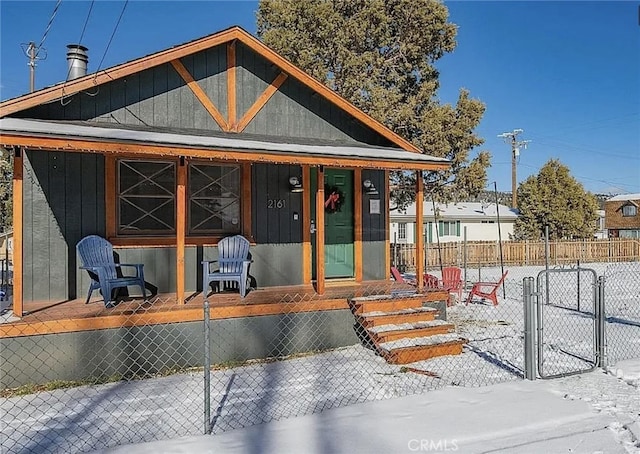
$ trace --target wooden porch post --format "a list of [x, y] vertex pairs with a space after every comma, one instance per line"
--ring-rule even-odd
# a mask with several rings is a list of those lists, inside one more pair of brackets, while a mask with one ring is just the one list
[[306, 166], [302, 166], [302, 182], [303, 186], [302, 201], [302, 242], [302, 255], [301, 259], [302, 263], [302, 275], [304, 284], [310, 284], [312, 280], [312, 256], [311, 233], [310, 229], [311, 223], [311, 197], [310, 193], [311, 183], [311, 174], [310, 167], [305, 165]]
[[13, 314], [18, 317], [23, 317], [23, 157], [24, 149], [15, 146], [13, 149], [14, 156], [13, 179]]
[[423, 186], [423, 178], [422, 171], [416, 171], [416, 229], [415, 233], [416, 243], [416, 279], [418, 291], [422, 291], [424, 283], [423, 274], [424, 276], [424, 238], [423, 215], [423, 205], [424, 201]]
[[354, 227], [355, 231], [354, 244], [355, 274], [355, 282], [362, 282], [363, 278], [363, 211], [362, 203], [363, 199], [362, 184], [362, 169], [357, 167], [354, 171]]
[[186, 191], [187, 169], [185, 157], [181, 155], [179, 162], [177, 176], [176, 207], [176, 293], [177, 304], [185, 304], [185, 265], [184, 261], [185, 253], [186, 211], [187, 211]]
[[387, 169], [384, 172], [384, 179], [385, 183], [384, 188], [384, 202], [386, 206], [384, 208], [386, 214], [385, 223], [385, 265], [386, 269], [385, 274], [385, 279], [390, 280], [391, 255], [390, 244], [390, 180], [390, 173]]
[[324, 170], [323, 166], [316, 167], [317, 182], [316, 205], [316, 291], [319, 295], [323, 295], [325, 288], [325, 261], [324, 254], [325, 244], [324, 211], [324, 203], [325, 199], [324, 188]]

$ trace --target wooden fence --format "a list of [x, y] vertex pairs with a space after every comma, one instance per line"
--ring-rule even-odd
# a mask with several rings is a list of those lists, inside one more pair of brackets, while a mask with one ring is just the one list
[[[597, 262], [640, 261], [640, 241], [629, 239], [606, 239], [602, 240], [582, 240], [549, 242], [549, 265]], [[425, 245], [425, 268], [436, 268], [440, 266], [463, 266], [465, 262], [469, 266], [495, 266], [500, 265], [500, 244], [496, 241], [489, 242], [466, 242], [451, 242], [441, 243], [439, 248], [436, 243], [429, 243]], [[545, 265], [545, 241], [525, 241], [519, 242], [507, 241], [502, 243], [502, 260], [505, 265], [521, 266], [526, 265]], [[403, 271], [415, 269], [416, 257], [415, 244], [391, 243], [391, 263]]]

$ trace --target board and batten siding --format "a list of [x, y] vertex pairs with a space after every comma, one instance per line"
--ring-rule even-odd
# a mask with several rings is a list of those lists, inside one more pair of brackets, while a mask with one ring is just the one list
[[[288, 77], [269, 101], [257, 114], [251, 123], [245, 128], [244, 132], [256, 134], [308, 139], [340, 140], [344, 142], [361, 142], [373, 145], [390, 146], [390, 142], [382, 136], [292, 77]], [[238, 116], [241, 117], [281, 72], [279, 68], [241, 43], [237, 43], [236, 51], [237, 59], [237, 87]]]
[[105, 235], [104, 180], [104, 157], [97, 154], [86, 154], [36, 151], [28, 150], [24, 156], [23, 199], [23, 273], [25, 301], [50, 300], [63, 300], [77, 297], [82, 277], [76, 257], [75, 246], [82, 237], [91, 234]]
[[[26, 110], [14, 115], [25, 118], [35, 118], [47, 120], [80, 120], [129, 125], [139, 125], [157, 128], [182, 128], [221, 131], [219, 127], [170, 63], [166, 63], [99, 86], [90, 91], [83, 91], [56, 102], [49, 103]], [[216, 47], [181, 59], [181, 61], [225, 118], [227, 114], [226, 67], [226, 48]]]
[[[157, 128], [172, 128], [217, 131], [222, 130], [169, 62], [61, 99], [16, 113], [15, 117], [70, 121], [77, 120]], [[289, 76], [242, 132], [276, 137], [328, 140], [338, 140], [342, 142], [361, 142], [373, 145], [390, 146], [389, 140], [354, 118], [294, 78]], [[236, 48], [236, 82], [237, 120], [242, 117], [281, 72], [279, 68], [252, 50], [238, 42]], [[179, 59], [224, 118], [228, 118], [227, 103], [227, 63], [226, 44]]]

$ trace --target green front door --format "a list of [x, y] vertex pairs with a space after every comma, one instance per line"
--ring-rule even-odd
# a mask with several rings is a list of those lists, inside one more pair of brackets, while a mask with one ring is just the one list
[[[354, 240], [353, 171], [340, 169], [325, 169], [325, 176], [325, 244], [325, 278], [354, 277]], [[314, 192], [311, 197], [316, 197]], [[339, 201], [335, 201], [337, 196]]]

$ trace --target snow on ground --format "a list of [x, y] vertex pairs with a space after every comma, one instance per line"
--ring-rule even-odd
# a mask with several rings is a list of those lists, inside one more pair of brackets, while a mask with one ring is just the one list
[[210, 436], [205, 435], [179, 438], [175, 440], [123, 446], [98, 452], [135, 454], [156, 453], [214, 453], [371, 453], [436, 452], [485, 453], [640, 453], [640, 434], [637, 430], [640, 417], [640, 392], [637, 387], [640, 360], [619, 363], [614, 369], [618, 377], [601, 370], [559, 379], [510, 382], [478, 388], [449, 387], [429, 393], [330, 409], [320, 413], [263, 424]]
[[[336, 443], [364, 453], [369, 445], [349, 445], [349, 439], [381, 447], [368, 452], [419, 451], [408, 446], [406, 438], [464, 441], [469, 449], [458, 452], [484, 452], [496, 449], [506, 452], [598, 452], [597, 443], [614, 440], [616, 448], [640, 454], [639, 399], [640, 361], [622, 361], [629, 358], [640, 358], [640, 264], [588, 264], [606, 279], [607, 335], [609, 374], [598, 371], [548, 381], [524, 382], [522, 278], [537, 275], [543, 267], [511, 268], [497, 306], [479, 303], [456, 305], [447, 309], [447, 320], [456, 324], [456, 333], [469, 340], [461, 355], [440, 357], [403, 366], [390, 365], [362, 344], [308, 356], [267, 363], [255, 363], [211, 372], [211, 426], [215, 440], [226, 443], [210, 449], [237, 452], [287, 452], [287, 445], [278, 445], [282, 430], [305, 433], [318, 443], [305, 450], [300, 440], [291, 441], [298, 452], [322, 452], [323, 443]], [[202, 371], [148, 380], [134, 381], [59, 390], [0, 400], [3, 424], [1, 430], [3, 452], [41, 452], [40, 447], [47, 446], [47, 452], [83, 452], [118, 445], [200, 434], [203, 430], [203, 382]], [[592, 369], [594, 360], [593, 275], [558, 272], [549, 273], [549, 296], [542, 313], [544, 322], [543, 371], [549, 375]], [[408, 422], [402, 439], [378, 440], [385, 431], [366, 415], [377, 411], [396, 415], [396, 420]], [[351, 418], [363, 422], [349, 431], [333, 427], [332, 420], [345, 421]], [[499, 268], [477, 271], [482, 280], [497, 279], [502, 274]], [[275, 444], [258, 449], [253, 437], [272, 436]], [[539, 445], [547, 439], [556, 439], [569, 445]], [[572, 402], [567, 420], [562, 415], [567, 402]], [[363, 437], [366, 424], [378, 429]], [[296, 419], [311, 426], [296, 428]], [[505, 408], [496, 405], [505, 394]], [[173, 445], [162, 442], [156, 446], [169, 449]], [[605, 445], [600, 452], [618, 452]], [[459, 388], [493, 385], [487, 388], [465, 389]], [[538, 399], [548, 404], [535, 406]]]

